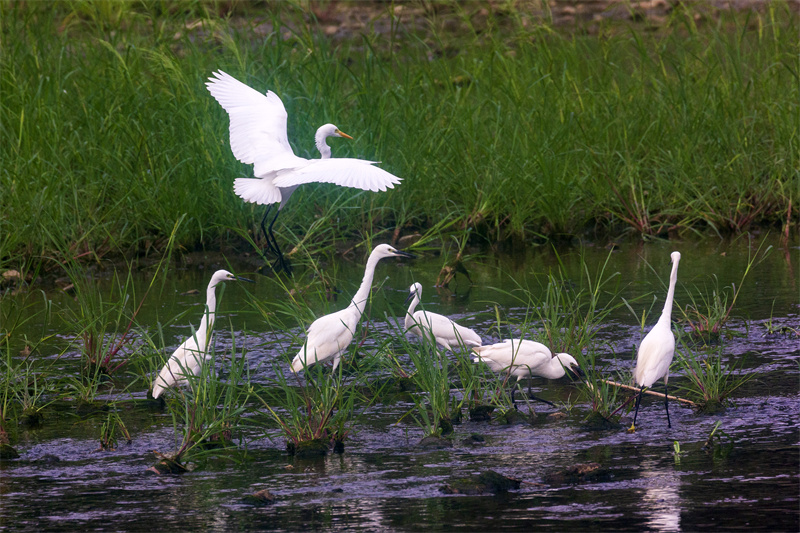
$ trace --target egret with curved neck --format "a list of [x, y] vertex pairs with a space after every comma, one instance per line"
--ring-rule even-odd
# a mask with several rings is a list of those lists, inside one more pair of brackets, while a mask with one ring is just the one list
[[[291, 274], [291, 267], [278, 246], [272, 228], [285, 203], [299, 185], [312, 182], [327, 183], [373, 191], [384, 191], [400, 183], [401, 179], [375, 166], [375, 162], [352, 158], [331, 159], [331, 150], [327, 143], [327, 137], [352, 138], [332, 124], [325, 124], [318, 129], [315, 136], [315, 144], [320, 153], [320, 159], [307, 159], [296, 156], [289, 143], [287, 133], [287, 112], [280, 98], [272, 90], [262, 94], [222, 71], [213, 72], [206, 85], [210, 93], [228, 113], [230, 120], [230, 143], [233, 154], [241, 162], [254, 165], [254, 178], [239, 178], [234, 181], [234, 192], [245, 201], [268, 206], [260, 225], [269, 249], [276, 257], [275, 268]], [[271, 207], [275, 202], [280, 205], [268, 228], [264, 227]]]
[[471, 329], [462, 326], [442, 315], [422, 310], [414, 312], [421, 299], [422, 285], [414, 282], [409, 289], [410, 293], [408, 298], [411, 302], [405, 316], [404, 324], [407, 333], [420, 338], [425, 334], [432, 335], [436, 343], [446, 350], [453, 350], [453, 346], [480, 346], [482, 341], [479, 335]]
[[644, 338], [638, 349], [636, 365], [633, 375], [635, 382], [641, 387], [637, 398], [633, 425], [629, 430], [634, 431], [640, 403], [645, 388], [650, 388], [659, 378], [664, 377], [665, 399], [665, 407], [668, 425], [671, 429], [671, 423], [668, 408], [668, 379], [670, 365], [673, 359], [675, 346], [675, 339], [671, 329], [671, 314], [677, 277], [678, 265], [682, 255], [675, 250], [671, 255], [672, 266], [668, 291], [663, 310], [658, 322]]
[[152, 395], [155, 400], [168, 388], [187, 384], [187, 375], [199, 375], [204, 361], [207, 357], [208, 348], [211, 341], [217, 303], [216, 296], [216, 288], [221, 282], [238, 280], [252, 282], [248, 279], [236, 276], [225, 270], [218, 270], [212, 277], [208, 285], [204, 316], [198, 329], [175, 350], [154, 381]]
[[[559, 353], [554, 356], [548, 347], [538, 342], [518, 339], [508, 339], [500, 343], [472, 348], [475, 362], [485, 362], [494, 373], [506, 373], [510, 376], [516, 376], [518, 382], [525, 378], [531, 378], [535, 376], [543, 377], [547, 379], [559, 379], [563, 377], [569, 372], [577, 376], [584, 376], [583, 372], [575, 358], [568, 353]], [[552, 403], [532, 395], [529, 381], [528, 397], [552, 405]], [[512, 387], [512, 404], [516, 407], [514, 395], [516, 387]]]
[[382, 244], [375, 247], [368, 259], [361, 284], [348, 307], [337, 312], [321, 317], [313, 322], [308, 328], [306, 341], [291, 363], [291, 371], [297, 372], [313, 364], [333, 359], [333, 371], [338, 367], [341, 355], [352, 341], [356, 327], [365, 309], [374, 277], [374, 273], [378, 263], [381, 259], [389, 257], [415, 257], [411, 254], [398, 250], [387, 244]]

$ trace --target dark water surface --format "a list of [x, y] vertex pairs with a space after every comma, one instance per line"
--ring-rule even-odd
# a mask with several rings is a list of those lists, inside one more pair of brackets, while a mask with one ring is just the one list
[[[152, 450], [171, 451], [177, 447], [171, 416], [145, 400], [145, 385], [120, 409], [133, 440], [114, 451], [97, 451], [101, 417], [75, 417], [64, 405], [50, 410], [42, 428], [14, 430], [19, 459], [0, 462], [0, 529], [14, 531], [358, 530], [363, 531], [406, 530], [491, 531], [495, 530], [658, 531], [737, 530], [799, 531], [800, 523], [800, 340], [794, 333], [768, 333], [783, 327], [800, 330], [800, 297], [797, 243], [786, 253], [778, 248], [751, 273], [743, 288], [721, 345], [727, 361], [744, 358], [744, 370], [757, 376], [734, 394], [731, 407], [713, 416], [671, 404], [672, 428], [667, 429], [662, 402], [652, 398], [643, 399], [637, 431], [587, 429], [583, 421], [591, 407], [579, 401], [561, 420], [546, 417], [559, 409], [537, 404], [538, 417], [534, 425], [502, 425], [466, 421], [456, 427], [453, 449], [428, 450], [417, 447], [423, 431], [405, 415], [414, 404], [404, 399], [380, 402], [368, 411], [346, 443], [345, 452], [317, 459], [287, 457], [284, 439], [271, 427], [263, 434], [249, 434], [239, 451], [205, 461], [186, 474], [157, 476], [146, 470], [156, 462]], [[474, 285], [462, 278], [448, 290], [433, 288], [444, 258], [425, 257], [398, 265], [384, 259], [378, 269], [370, 315], [373, 334], [361, 350], [369, 350], [377, 333], [395, 334], [385, 316], [401, 318], [408, 285], [421, 281], [425, 309], [450, 316], [483, 334], [485, 344], [498, 341], [495, 303], [501, 311], [509, 334], [526, 319], [526, 307], [495, 289], [509, 289], [555, 267], [557, 258], [545, 248], [514, 257], [479, 257], [467, 262]], [[682, 251], [675, 306], [685, 306], [694, 287], [714, 288], [712, 274], [718, 276], [717, 290], [741, 281], [748, 254], [746, 240], [731, 243], [712, 241], [622, 246], [611, 254], [607, 272], [620, 272], [621, 295], [628, 299], [650, 292], [654, 295], [630, 305], [638, 315], [652, 307], [646, 322], [649, 331], [663, 306], [671, 250]], [[285, 298], [281, 288], [260, 278], [256, 286], [227, 286], [220, 311], [216, 351], [235, 343], [245, 345], [254, 383], [270, 381], [272, 360], [296, 354], [300, 330], [269, 331], [247, 301]], [[164, 328], [168, 354], [196, 326], [210, 272], [220, 264], [172, 272], [158, 304], [151, 300], [138, 319], [143, 323], [168, 323], [181, 312], [191, 311]], [[634, 349], [643, 336], [636, 317], [622, 306], [598, 333], [594, 345], [610, 371], [632, 369]], [[504, 494], [478, 496], [446, 495], [439, 489], [450, 480], [492, 470], [523, 481], [521, 488]], [[316, 315], [346, 306], [363, 273], [363, 259], [331, 266], [341, 294], [336, 302], [317, 305]], [[564, 381], [535, 381], [534, 392], [561, 406], [574, 400], [576, 388]], [[574, 482], [551, 476], [576, 463], [599, 463], [593, 476]], [[243, 496], [267, 488], [278, 498], [269, 506], [245, 504]], [[561, 250], [561, 259], [576, 280], [581, 275], [577, 249]], [[590, 269], [607, 259], [607, 249], [589, 246], [584, 250]], [[461, 441], [474, 432], [485, 437], [485, 446], [469, 446]], [[717, 446], [704, 446], [716, 424], [724, 435]], [[77, 364], [78, 353], [66, 353], [59, 362], [66, 370]], [[670, 382], [682, 382], [676, 364]], [[180, 295], [193, 287], [202, 295]], [[682, 454], [676, 457], [673, 442], [679, 442]]]

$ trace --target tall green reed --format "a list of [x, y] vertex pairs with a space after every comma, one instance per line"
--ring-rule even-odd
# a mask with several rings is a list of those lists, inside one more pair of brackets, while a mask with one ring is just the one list
[[269, 87], [282, 97], [289, 113], [289, 134], [298, 155], [316, 157], [312, 137], [317, 125], [333, 121], [357, 139], [334, 147], [335, 156], [382, 160], [381, 166], [405, 179], [401, 186], [384, 194], [364, 193], [343, 202], [334, 186], [302, 186], [282, 216], [278, 238], [300, 242], [305, 249], [326, 246], [329, 239], [352, 240], [386, 232], [433, 228], [442, 219], [454, 220], [456, 232], [471, 226], [475, 242], [574, 235], [593, 225], [615, 234], [629, 228], [645, 236], [677, 231], [737, 232], [754, 225], [785, 222], [792, 193], [797, 189], [797, 140], [792, 123], [799, 91], [791, 65], [797, 53], [797, 19], [783, 3], [772, 3], [764, 13], [734, 16], [699, 29], [684, 10], [676, 10], [659, 32], [643, 33], [625, 26], [601, 25], [597, 35], [563, 34], [544, 24], [523, 26], [521, 16], [498, 18], [480, 29], [455, 8], [454, 16], [464, 31], [452, 32], [436, 24], [411, 29], [395, 18], [388, 41], [369, 34], [332, 40], [297, 6], [261, 12], [272, 31], [259, 34], [248, 17], [219, 18], [204, 1], [159, 9], [150, 4], [110, 5], [77, 2], [2, 5], [2, 31], [9, 36], [0, 84], [4, 97], [0, 126], [4, 135], [0, 195], [7, 215], [1, 220], [3, 260], [49, 254], [53, 245], [40, 237], [45, 230], [62, 235], [80, 254], [163, 251], [175, 219], [187, 212], [177, 238], [182, 247], [238, 247], [244, 244], [236, 228], [249, 228], [254, 236], [261, 210], [240, 201], [230, 190], [233, 179], [253, 172], [233, 158], [227, 143], [227, 116], [202, 86], [210, 71], [221, 68], [263, 91]]

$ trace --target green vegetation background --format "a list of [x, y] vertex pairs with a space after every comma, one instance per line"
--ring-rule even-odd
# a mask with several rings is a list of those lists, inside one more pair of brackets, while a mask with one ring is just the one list
[[413, 233], [471, 232], [473, 243], [631, 233], [638, 236], [693, 232], [716, 234], [744, 231], [757, 224], [786, 230], [797, 221], [800, 184], [800, 54], [798, 17], [785, 3], [770, 3], [763, 12], [727, 13], [698, 20], [688, 8], [676, 8], [655, 32], [620, 21], [563, 31], [544, 20], [533, 21], [519, 8], [491, 9], [478, 25], [474, 13], [486, 3], [447, 3], [411, 24], [388, 2], [373, 24], [358, 32], [324, 32], [307, 3], [163, 2], [0, 2], [2, 28], [0, 182], [0, 267], [50, 254], [129, 255], [162, 251], [178, 219], [187, 214], [175, 237], [182, 248], [243, 249], [255, 238], [264, 208], [242, 203], [231, 190], [235, 177], [252, 175], [252, 167], [235, 161], [228, 144], [228, 117], [203, 85], [213, 70], [223, 70], [263, 92], [270, 88], [280, 95], [289, 113], [289, 136], [298, 156], [317, 157], [312, 138], [317, 126], [332, 121], [356, 140], [332, 140], [334, 156], [373, 159], [405, 181], [396, 190], [378, 194], [317, 184], [301, 187], [283, 213], [278, 237], [310, 250], [377, 238], [386, 241]]

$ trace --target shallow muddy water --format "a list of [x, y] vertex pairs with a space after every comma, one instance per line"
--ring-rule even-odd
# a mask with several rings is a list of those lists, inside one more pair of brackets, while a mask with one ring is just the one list
[[[417, 447], [423, 432], [406, 414], [415, 405], [404, 395], [387, 396], [364, 413], [341, 453], [308, 460], [287, 456], [283, 439], [272, 424], [264, 433], [246, 432], [238, 449], [202, 460], [192, 472], [157, 476], [147, 470], [156, 460], [152, 450], [170, 452], [178, 446], [171, 416], [146, 398], [146, 385], [132, 389], [132, 397], [116, 404], [133, 440], [112, 451], [97, 451], [101, 416], [76, 416], [65, 401], [56, 402], [45, 411], [45, 423], [38, 429], [15, 428], [11, 433], [20, 458], [0, 462], [0, 528], [11, 531], [140, 530], [444, 530], [467, 531], [524, 530], [698, 531], [707, 529], [797, 531], [800, 525], [800, 342], [799, 250], [796, 241], [787, 254], [777, 247], [747, 278], [720, 346], [727, 361], [744, 359], [743, 370], [756, 376], [733, 395], [730, 407], [718, 414], [702, 414], [671, 402], [672, 429], [667, 428], [662, 401], [644, 398], [635, 434], [626, 432], [627, 416], [618, 429], [591, 430], [583, 422], [591, 407], [580, 401], [567, 410], [577, 391], [568, 381], [534, 380], [534, 393], [556, 403], [556, 408], [537, 403], [534, 424], [504, 425], [466, 420], [455, 428], [452, 448], [434, 450]], [[467, 262], [473, 285], [461, 278], [447, 290], [433, 287], [444, 259], [432, 255], [394, 264], [390, 258], [379, 265], [369, 314], [371, 333], [360, 351], [374, 350], [381, 335], [396, 335], [396, 326], [386, 321], [402, 317], [408, 285], [417, 280], [423, 284], [423, 308], [449, 316], [481, 333], [486, 344], [516, 333], [515, 326], [531, 320], [527, 307], [496, 289], [513, 290], [512, 277], [522, 284], [557, 264], [553, 252], [543, 248], [515, 257], [483, 255]], [[610, 254], [607, 272], [619, 272], [620, 295], [628, 299], [653, 294], [630, 305], [638, 315], [649, 309], [646, 331], [655, 323], [663, 305], [671, 250], [682, 251], [673, 320], [695, 286], [712, 289], [712, 273], [718, 277], [718, 289], [740, 282], [748, 255], [745, 240], [729, 243], [714, 241], [623, 245]], [[216, 350], [221, 353], [234, 343], [245, 348], [253, 383], [270, 384], [276, 357], [285, 361], [297, 352], [300, 329], [270, 330], [248, 302], [284, 298], [281, 287], [259, 276], [254, 286], [228, 284], [219, 311]], [[151, 299], [138, 318], [142, 324], [165, 322], [166, 355], [197, 325], [209, 273], [217, 265], [173, 271], [158, 301]], [[634, 349], [643, 336], [636, 317], [622, 305], [599, 331], [592, 345], [609, 372], [632, 369]], [[523, 481], [519, 489], [495, 495], [447, 495], [440, 490], [447, 483], [490, 470]], [[335, 265], [338, 300], [314, 307], [316, 315], [346, 306], [363, 273], [363, 259]], [[560, 257], [576, 280], [581, 276], [577, 249], [565, 249]], [[607, 259], [608, 249], [586, 246], [584, 255], [591, 269]], [[571, 465], [597, 463], [600, 468], [578, 479], [562, 475]], [[246, 502], [245, 496], [266, 488], [277, 498], [263, 507]], [[78, 365], [78, 353], [69, 350], [57, 363], [66, 373]], [[669, 384], [679, 386], [684, 378], [675, 364]], [[478, 446], [463, 441], [474, 433], [486, 439]], [[238, 274], [248, 275], [246, 266], [230, 258]], [[716, 424], [719, 438], [705, 446]], [[498, 335], [496, 305], [504, 322]], [[181, 295], [190, 289], [199, 289], [202, 295]], [[557, 410], [565, 413], [563, 418], [548, 417]], [[10, 295], [0, 305], [10, 305]]]

